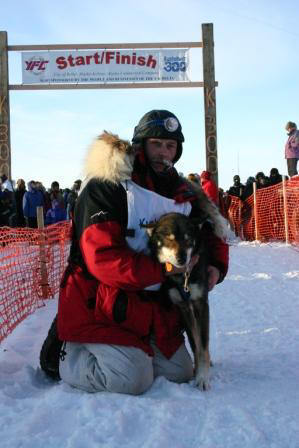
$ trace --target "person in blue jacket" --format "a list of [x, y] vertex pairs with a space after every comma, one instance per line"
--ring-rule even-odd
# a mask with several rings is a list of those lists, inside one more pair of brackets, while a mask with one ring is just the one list
[[28, 191], [24, 193], [23, 200], [23, 210], [26, 223], [27, 227], [33, 228], [37, 228], [37, 212], [36, 207], [44, 205], [44, 201], [43, 194], [36, 188], [36, 184], [33, 180], [28, 183]]
[[45, 224], [47, 225], [54, 224], [58, 222], [63, 221], [67, 219], [67, 216], [66, 211], [61, 203], [56, 199], [55, 199], [53, 200], [52, 201], [52, 207], [47, 211], [45, 220]]

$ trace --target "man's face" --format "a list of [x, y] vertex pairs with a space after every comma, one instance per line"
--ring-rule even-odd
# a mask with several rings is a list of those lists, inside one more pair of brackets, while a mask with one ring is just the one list
[[167, 162], [173, 162], [177, 152], [177, 140], [168, 139], [150, 138], [146, 140], [145, 148], [146, 154], [149, 160], [154, 171], [159, 172], [163, 172], [167, 167]]

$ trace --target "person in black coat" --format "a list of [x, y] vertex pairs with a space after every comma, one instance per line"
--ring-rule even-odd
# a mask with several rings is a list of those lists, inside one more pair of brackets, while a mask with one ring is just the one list
[[269, 181], [271, 186], [279, 183], [282, 182], [282, 176], [279, 172], [277, 168], [272, 168], [270, 171]]
[[229, 189], [227, 192], [229, 195], [234, 196], [241, 197], [245, 187], [240, 181], [240, 177], [239, 175], [235, 175], [233, 178], [233, 184]]
[[15, 191], [16, 211], [16, 226], [19, 227], [25, 227], [25, 220], [23, 210], [23, 197], [26, 191], [25, 181], [22, 179], [18, 179], [17, 182], [17, 187]]
[[258, 172], [255, 177], [256, 183], [257, 190], [258, 189], [265, 188], [269, 186], [270, 186], [270, 181], [268, 177], [262, 172]]
[[243, 193], [241, 199], [244, 201], [253, 194], [253, 183], [255, 182], [255, 178], [253, 176], [249, 176], [247, 180], [245, 185]]

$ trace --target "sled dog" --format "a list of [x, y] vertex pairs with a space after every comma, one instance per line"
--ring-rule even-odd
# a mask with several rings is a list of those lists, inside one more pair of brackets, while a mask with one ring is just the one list
[[[144, 225], [149, 235], [149, 246], [152, 256], [161, 263], [166, 263], [166, 267], [171, 271], [171, 266], [186, 267], [186, 273], [170, 275], [161, 287], [162, 294], [169, 297], [172, 302], [179, 307], [184, 323], [189, 342], [194, 355], [195, 385], [202, 390], [209, 390], [209, 369], [210, 365], [209, 344], [209, 314], [208, 291], [207, 258], [205, 243], [200, 236], [200, 225], [196, 220], [179, 213], [169, 213], [162, 216], [158, 221]], [[188, 266], [193, 255], [199, 255], [199, 260], [189, 273]]]

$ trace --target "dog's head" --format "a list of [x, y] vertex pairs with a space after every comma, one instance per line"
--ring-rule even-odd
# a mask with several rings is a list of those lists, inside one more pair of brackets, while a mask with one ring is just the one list
[[177, 267], [183, 267], [188, 265], [198, 246], [199, 231], [200, 227], [198, 220], [192, 220], [183, 214], [177, 213], [169, 213], [162, 216], [158, 221], [144, 225], [149, 236], [149, 245], [152, 255], [161, 263], [170, 263]]

